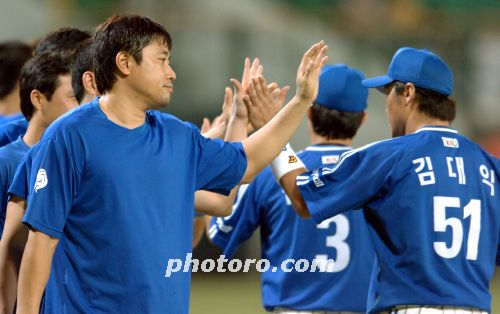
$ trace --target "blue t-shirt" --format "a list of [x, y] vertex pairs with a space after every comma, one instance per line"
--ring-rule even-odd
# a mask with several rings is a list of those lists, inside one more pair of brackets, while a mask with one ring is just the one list
[[488, 285], [494, 271], [500, 232], [500, 161], [485, 152], [476, 144], [452, 129], [443, 127], [425, 127], [413, 134], [368, 145], [363, 148], [346, 153], [335, 167], [315, 170], [308, 173], [308, 179], [297, 182], [314, 220], [320, 221], [351, 209], [364, 207], [379, 264], [368, 305], [371, 314], [398, 305], [442, 305], [471, 307], [489, 311], [491, 300]]
[[[283, 191], [276, 182], [269, 166], [249, 185], [244, 185], [240, 188], [231, 216], [223, 218], [213, 218], [209, 232], [211, 241], [223, 249], [225, 256], [232, 257], [240, 244], [248, 239], [259, 226], [262, 258], [269, 259], [271, 268], [262, 274], [262, 296], [264, 307], [268, 310], [278, 307], [296, 310], [316, 310], [365, 312], [369, 284], [373, 261], [375, 255], [362, 210], [340, 214], [317, 225], [312, 219], [302, 219], [297, 215]], [[308, 168], [312, 169], [335, 164], [342, 153], [348, 151], [351, 147], [326, 145], [313, 145], [298, 154]], [[290, 258], [307, 260], [310, 266], [315, 259], [319, 261], [329, 259], [335, 261], [330, 272], [310, 272], [309, 269], [304, 272], [294, 270], [287, 272], [295, 265], [288, 263], [284, 272], [281, 267], [281, 263]], [[276, 267], [277, 271], [273, 273], [272, 268]]]
[[[67, 290], [66, 286], [72, 283], [65, 280], [55, 280], [55, 278], [65, 278], [66, 268], [66, 256], [64, 255], [60, 245], [56, 248], [51, 265], [51, 270], [49, 279], [46, 286], [44, 297], [42, 301], [40, 313], [64, 313], [63, 299], [61, 296], [65, 295]], [[14, 195], [26, 200], [30, 191], [28, 187], [27, 177], [28, 179], [31, 169], [31, 165], [30, 163], [32, 151], [28, 150], [24, 157], [20, 162], [17, 168], [11, 185], [8, 191], [9, 196]]]
[[25, 134], [28, 126], [28, 122], [23, 116], [13, 121], [0, 125], [0, 148], [14, 141]]
[[23, 221], [29, 226], [60, 240], [68, 265], [65, 278], [55, 278], [71, 282], [64, 305], [69, 313], [189, 313], [190, 272], [178, 272], [167, 278], [165, 272], [169, 258], [185, 260], [192, 248], [194, 192], [199, 189], [227, 194], [241, 179], [246, 169], [246, 158], [241, 144], [207, 139], [200, 135], [199, 131], [170, 115], [148, 110], [144, 125], [134, 129], [124, 128], [108, 120], [95, 100], [68, 113], [54, 122], [47, 130], [39, 143], [33, 147], [31, 165], [27, 211]]
[[5, 221], [7, 203], [8, 201], [8, 190], [13, 179], [17, 167], [23, 157], [29, 149], [29, 147], [23, 140], [21, 136], [17, 140], [5, 146], [0, 148], [0, 218], [0, 236], [2, 235]]
[[0, 125], [2, 125], [13, 121], [16, 120], [23, 118], [23, 114], [19, 112], [20, 113], [17, 113], [9, 115], [0, 115]]

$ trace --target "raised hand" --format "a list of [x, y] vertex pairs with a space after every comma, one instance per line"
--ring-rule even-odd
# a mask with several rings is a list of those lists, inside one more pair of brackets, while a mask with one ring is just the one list
[[244, 99], [246, 97], [246, 93], [243, 89], [242, 85], [239, 81], [235, 79], [231, 79], [231, 81], [234, 87], [235, 91], [232, 101], [232, 115], [239, 119], [244, 120], [242, 119], [247, 120], [248, 118], [248, 110], [245, 104]]
[[208, 132], [211, 128], [211, 123], [209, 119], [210, 118], [204, 117], [203, 120], [203, 122], [200, 129], [201, 133], [204, 134]]
[[328, 62], [328, 56], [325, 55], [329, 47], [322, 41], [313, 45], [303, 56], [297, 72], [296, 85], [297, 85], [296, 96], [300, 99], [309, 102], [314, 101], [317, 95], [319, 83], [319, 77], [322, 66]]
[[243, 73], [241, 83], [242, 88], [244, 92], [247, 92], [247, 90], [252, 78], [258, 75], [262, 75], [263, 71], [263, 67], [260, 63], [260, 60], [257, 58], [254, 59], [251, 65], [250, 64], [250, 60], [249, 58], [245, 58], [244, 70]]
[[249, 121], [254, 129], [259, 129], [268, 122], [280, 111], [290, 88], [288, 85], [280, 89], [276, 83], [268, 85], [265, 79], [261, 74], [251, 80], [248, 90], [248, 97], [244, 97], [245, 104], [247, 105], [249, 113]]
[[225, 89], [225, 93], [224, 102], [222, 106], [222, 113], [223, 121], [227, 127], [233, 110], [233, 91], [230, 87], [226, 87]]

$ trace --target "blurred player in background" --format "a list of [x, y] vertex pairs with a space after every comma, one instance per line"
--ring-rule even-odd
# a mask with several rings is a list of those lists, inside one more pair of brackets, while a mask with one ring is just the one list
[[344, 154], [336, 166], [317, 169], [298, 177], [301, 170], [295, 170], [281, 177], [281, 183], [299, 214], [312, 217], [315, 221], [320, 222], [352, 209], [362, 207], [369, 224], [378, 262], [372, 277], [368, 303], [369, 313], [485, 313], [490, 311], [491, 299], [488, 286], [494, 270], [499, 246], [500, 214], [500, 162], [468, 139], [449, 127], [455, 116], [455, 102], [449, 98], [453, 87], [452, 73], [447, 64], [437, 55], [429, 51], [405, 47], [398, 50], [393, 58], [386, 75], [362, 81], [365, 86], [378, 89], [387, 95], [387, 114], [394, 139], [374, 143]]
[[[169, 278], [163, 278], [166, 264], [170, 258], [185, 259], [192, 247], [194, 191], [200, 189], [226, 194], [240, 181], [248, 182], [274, 158], [299, 125], [309, 103], [315, 98], [320, 68], [326, 61], [327, 46], [322, 42], [315, 45], [305, 54], [298, 71], [296, 96], [270, 123], [241, 143], [231, 143], [203, 138], [198, 130], [170, 115], [153, 110], [169, 105], [176, 76], [169, 62], [172, 43], [169, 34], [163, 26], [145, 17], [134, 15], [119, 15], [107, 20], [94, 37], [94, 59], [97, 87], [103, 96], [73, 111], [53, 124], [45, 133], [42, 141], [31, 150], [27, 158], [31, 169], [28, 187], [36, 191], [28, 195], [26, 215], [23, 220], [30, 228], [20, 271], [18, 294], [18, 311], [25, 313], [38, 313], [43, 291], [49, 276], [52, 258], [59, 241], [69, 262], [64, 279], [70, 281], [63, 304], [69, 312], [171, 313], [188, 313], [190, 272], [180, 272]], [[247, 134], [248, 112], [233, 110], [232, 120], [236, 129]]]
[[91, 100], [100, 95], [97, 89], [97, 85], [95, 79], [95, 75], [93, 65], [93, 39], [86, 39], [82, 42], [81, 46], [75, 56], [71, 66], [71, 82], [75, 98], [80, 105], [90, 102]]
[[[64, 28], [47, 36], [38, 43], [45, 49], [38, 49], [42, 53], [29, 62], [30, 68], [24, 69], [23, 84], [21, 90], [22, 109], [33, 118], [25, 118], [30, 121], [27, 133], [14, 142], [0, 149], [6, 157], [0, 160], [0, 164], [2, 172], [0, 189], [2, 194], [2, 217], [5, 218], [6, 230], [0, 242], [0, 284], [2, 303], [6, 309], [12, 309], [15, 299], [20, 263], [26, 241], [28, 231], [21, 223], [24, 212], [26, 196], [12, 190], [9, 206], [7, 208], [7, 192], [13, 179], [14, 172], [21, 159], [30, 147], [37, 142], [49, 124], [61, 114], [76, 105], [73, 87], [78, 91], [78, 100], [92, 99], [95, 92], [95, 81], [91, 82], [93, 75], [84, 82], [84, 78], [89, 78], [88, 72], [92, 71], [92, 59], [88, 63], [88, 47], [91, 43], [88, 33], [75, 29]], [[82, 73], [80, 81], [73, 81], [72, 76], [75, 72]], [[49, 47], [56, 49], [58, 53], [50, 53]], [[55, 304], [52, 300], [45, 305]], [[2, 230], [5, 224], [2, 218]]]
[[18, 119], [23, 116], [20, 112], [19, 89], [19, 78], [21, 70], [26, 61], [32, 57], [32, 50], [30, 46], [22, 42], [15, 41], [0, 42], [0, 126], [10, 121]]
[[[73, 55], [78, 48], [80, 43], [91, 37], [90, 33], [76, 28], [63, 28], [50, 33], [38, 41], [38, 43], [34, 51], [35, 56], [43, 54], [52, 54], [61, 56], [64, 58], [68, 55]], [[17, 140], [21, 136], [25, 134], [28, 125], [28, 121], [20, 115], [19, 117], [3, 125], [0, 125], [0, 147]], [[31, 57], [31, 51], [28, 57], [22, 57], [27, 58]], [[17, 88], [16, 98], [19, 92]], [[27, 50], [23, 53], [27, 55]], [[8, 80], [12, 79], [9, 75]], [[2, 77], [1, 83], [4, 82]], [[23, 55], [19, 53], [20, 56]]]
[[[277, 272], [267, 271], [262, 274], [262, 296], [264, 307], [268, 310], [281, 313], [307, 313], [311, 311], [341, 311], [342, 313], [365, 312], [370, 275], [373, 264], [374, 253], [362, 211], [355, 211], [335, 216], [318, 224], [310, 219], [303, 219], [297, 216], [283, 191], [273, 176], [271, 168], [267, 167], [251, 184], [241, 187], [231, 216], [223, 218], [213, 218], [209, 234], [210, 240], [224, 250], [224, 255], [229, 258], [233, 257], [238, 246], [249, 238], [259, 226], [262, 251], [262, 258], [269, 259], [271, 267], [277, 267]], [[320, 76], [318, 96], [308, 112], [308, 131], [311, 145], [298, 155], [310, 169], [326, 166], [332, 166], [337, 163], [341, 154], [351, 150], [352, 140], [366, 116], [368, 89], [360, 84], [364, 77], [362, 73], [345, 65], [325, 65]], [[325, 268], [327, 260], [335, 260], [329, 272], [296, 271], [293, 264], [287, 265], [288, 270], [281, 270], [281, 263], [290, 258], [297, 260], [301, 259], [322, 261]]]
[[[29, 124], [26, 134], [10, 144], [0, 148], [0, 175], [1, 181], [0, 190], [2, 199], [1, 208], [1, 229], [3, 232], [7, 203], [7, 192], [13, 179], [16, 168], [30, 147], [37, 143], [45, 130], [56, 118], [77, 105], [71, 85], [70, 67], [71, 59], [69, 55], [65, 58], [45, 54], [35, 57], [26, 64], [21, 74], [20, 83], [21, 107], [22, 112]], [[6, 231], [0, 242], [0, 304], [6, 307], [6, 312], [12, 312], [15, 299], [19, 266], [28, 230], [21, 223], [21, 219], [24, 213], [24, 199], [15, 196], [10, 199], [9, 216], [10, 223], [6, 227]], [[26, 230], [19, 234], [18, 229]], [[19, 241], [23, 245], [18, 245]]]
[[[241, 82], [234, 79], [232, 80], [235, 92], [230, 88], [226, 86], [224, 101], [221, 115], [215, 118], [211, 126], [209, 120], [205, 117], [202, 128], [202, 135], [211, 138], [224, 138], [233, 109], [246, 111], [248, 118], [248, 132], [255, 132], [269, 122], [281, 109], [283, 105], [290, 87], [288, 86], [280, 88], [275, 81], [264, 88], [272, 96], [273, 103], [265, 103], [247, 108], [243, 100], [247, 92], [252, 79], [262, 75], [264, 68], [259, 59], [255, 58], [250, 66], [250, 58], [245, 58], [244, 70]], [[230, 215], [233, 209], [233, 203], [239, 186], [236, 186], [227, 197], [216, 193], [205, 191], [197, 191], [195, 194], [195, 226], [193, 242], [193, 248], [198, 244], [206, 230], [205, 225], [205, 217], [209, 219], [211, 216], [204, 216], [200, 211], [216, 217], [222, 217]], [[243, 133], [241, 138], [232, 138], [229, 140], [244, 140], [247, 134]]]
[[17, 139], [20, 134], [25, 132], [27, 124], [25, 121], [21, 126], [18, 126], [19, 123], [14, 124], [14, 127], [10, 127], [3, 131], [4, 125], [10, 122], [18, 120], [23, 117], [20, 111], [19, 86], [19, 78], [21, 70], [26, 61], [30, 59], [32, 55], [32, 48], [27, 44], [17, 41], [7, 41], [0, 43], [0, 147], [1, 147]]

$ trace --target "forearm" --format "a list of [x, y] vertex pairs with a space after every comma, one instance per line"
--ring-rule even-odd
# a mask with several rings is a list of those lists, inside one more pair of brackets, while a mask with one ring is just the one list
[[296, 183], [296, 179], [298, 175], [306, 171], [305, 167], [291, 171], [280, 178], [280, 184], [291, 202], [297, 214], [301, 217], [305, 218], [310, 217], [310, 213], [304, 200]]
[[17, 283], [19, 272], [19, 268], [22, 255], [22, 252], [9, 249], [4, 241], [0, 241], [0, 312], [2, 314], [12, 314], [16, 300], [17, 287]]
[[8, 203], [6, 212], [6, 216], [2, 238], [0, 242], [0, 313], [5, 313], [12, 314], [17, 294], [17, 286], [21, 261], [28, 235], [28, 229], [22, 224], [22, 220], [24, 213], [25, 201], [14, 195]]
[[211, 129], [207, 132], [202, 134], [204, 137], [209, 138], [216, 139], [214, 138], [224, 139], [224, 138], [226, 131], [226, 127], [227, 127], [225, 123], [223, 123]]
[[247, 138], [248, 134], [248, 119], [244, 118], [241, 118], [234, 115], [232, 115], [229, 121], [224, 139], [225, 141], [232, 142], [236, 142], [241, 141]]
[[50, 237], [40, 232], [31, 230], [29, 233], [28, 239], [21, 265], [18, 287], [17, 314], [38, 314], [39, 312], [41, 299], [47, 282], [49, 277], [52, 259], [58, 240]]
[[195, 210], [204, 214], [212, 216], [221, 217], [229, 216], [232, 212], [233, 203], [237, 193], [239, 186], [234, 187], [228, 196], [225, 196], [217, 193], [200, 190], [195, 192]]
[[201, 240], [205, 231], [205, 225], [204, 216], [199, 216], [201, 217], [196, 217], [194, 218], [193, 239], [192, 245], [193, 249], [197, 247]]
[[286, 144], [296, 131], [306, 113], [309, 103], [295, 96], [273, 119], [259, 130], [253, 134], [247, 139], [243, 141], [243, 145], [247, 158], [247, 169], [241, 182], [247, 183], [251, 181], [254, 177], [278, 155]]

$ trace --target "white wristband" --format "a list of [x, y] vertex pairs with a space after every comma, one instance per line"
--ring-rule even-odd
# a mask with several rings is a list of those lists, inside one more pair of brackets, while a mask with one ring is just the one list
[[276, 180], [279, 183], [282, 176], [283, 176], [287, 173], [300, 168], [306, 168], [300, 159], [299, 159], [289, 143], [288, 143], [277, 157], [273, 161], [271, 164], [271, 167]]

